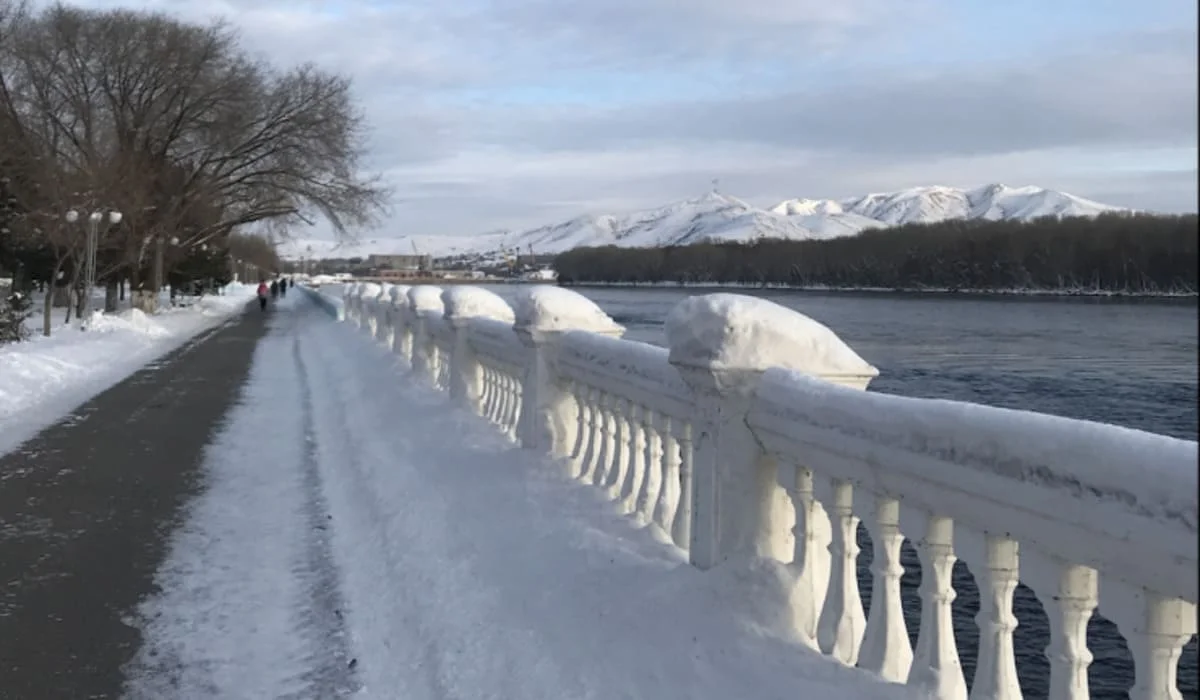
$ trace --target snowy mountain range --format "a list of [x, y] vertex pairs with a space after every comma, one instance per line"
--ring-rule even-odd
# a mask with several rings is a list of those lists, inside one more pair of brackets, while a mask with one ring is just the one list
[[1107, 212], [1130, 210], [1035, 186], [1015, 187], [993, 184], [971, 189], [937, 186], [923, 187], [838, 200], [791, 199], [764, 210], [736, 198], [715, 192], [656, 208], [623, 215], [584, 215], [564, 222], [521, 231], [500, 231], [472, 236], [401, 236], [343, 244], [322, 240], [292, 240], [282, 245], [281, 253], [286, 259], [364, 257], [375, 254], [419, 252], [437, 257], [490, 256], [506, 251], [554, 255], [581, 246], [647, 247], [691, 244], [706, 241], [751, 241], [761, 239], [827, 239], [856, 234], [866, 229], [914, 223], [931, 223], [952, 219], [1027, 220], [1045, 216], [1094, 216]]

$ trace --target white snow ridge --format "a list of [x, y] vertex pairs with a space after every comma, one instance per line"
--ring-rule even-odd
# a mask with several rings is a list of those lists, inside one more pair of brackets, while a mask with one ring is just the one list
[[746, 242], [765, 239], [810, 240], [854, 235], [866, 229], [913, 223], [933, 223], [950, 219], [1027, 220], [1045, 216], [1090, 217], [1109, 212], [1130, 210], [1035, 186], [1015, 187], [993, 184], [970, 189], [941, 186], [920, 187], [895, 192], [870, 194], [838, 201], [825, 199], [789, 199], [769, 209], [759, 209], [739, 199], [715, 192], [651, 209], [620, 215], [584, 215], [564, 222], [516, 232], [502, 231], [470, 236], [409, 236], [377, 239], [354, 245], [335, 246], [332, 242], [300, 240], [287, 243], [281, 250], [285, 258], [352, 258], [375, 254], [423, 252], [438, 257], [471, 257], [509, 253], [553, 255], [579, 247], [615, 246], [624, 247], [657, 247], [715, 241]]

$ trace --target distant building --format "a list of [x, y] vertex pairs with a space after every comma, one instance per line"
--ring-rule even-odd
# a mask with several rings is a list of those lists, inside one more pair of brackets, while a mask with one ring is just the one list
[[428, 255], [381, 254], [374, 254], [367, 257], [366, 266], [375, 269], [382, 273], [386, 271], [399, 271], [408, 272], [429, 271], [432, 267], [432, 257]]
[[397, 280], [423, 278], [428, 277], [430, 273], [428, 271], [417, 269], [388, 269], [384, 268], [375, 270], [375, 275], [384, 280]]

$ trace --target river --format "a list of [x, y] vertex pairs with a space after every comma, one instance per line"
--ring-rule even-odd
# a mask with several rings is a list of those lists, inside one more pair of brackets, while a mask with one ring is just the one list
[[[961, 400], [1114, 424], [1192, 440], [1197, 440], [1197, 302], [1083, 297], [1035, 297], [932, 294], [768, 291], [744, 292], [795, 309], [828, 326], [881, 373], [869, 390], [908, 396]], [[673, 306], [685, 297], [706, 292], [694, 289], [575, 288], [627, 328], [626, 338], [664, 345], [663, 322]], [[1022, 586], [1016, 594], [1015, 612], [1020, 624], [1015, 634], [1022, 687], [1026, 698], [1047, 697], [1048, 665], [1042, 653], [1049, 641], [1047, 619], [1034, 594]], [[1096, 616], [1089, 627], [1089, 645], [1095, 657], [1089, 673], [1093, 698], [1124, 698], [1133, 681], [1132, 664], [1123, 640], [1110, 622]], [[978, 591], [961, 561], [955, 567], [955, 628], [968, 681], [973, 673], [977, 633]], [[907, 572], [902, 581], [903, 606], [914, 643], [918, 629], [920, 570], [915, 551], [907, 542], [901, 555]], [[1180, 661], [1180, 689], [1185, 698], [1198, 698], [1196, 639], [1192, 640]], [[860, 528], [860, 577], [865, 605], [869, 606], [871, 548], [864, 528]], [[498, 285], [487, 287], [511, 301], [521, 285]]]

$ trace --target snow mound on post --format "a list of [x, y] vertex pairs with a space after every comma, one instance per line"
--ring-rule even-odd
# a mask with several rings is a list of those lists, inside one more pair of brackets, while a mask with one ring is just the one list
[[625, 329], [614, 321], [593, 302], [580, 294], [564, 288], [544, 285], [539, 285], [521, 291], [517, 296], [515, 306], [516, 328], [546, 331], [582, 330], [603, 333], [623, 333]]
[[674, 307], [666, 319], [665, 328], [670, 360], [673, 364], [692, 367], [762, 371], [774, 367], [781, 367], [816, 376], [877, 376], [878, 370], [863, 359], [826, 326], [800, 313], [760, 298], [724, 293], [688, 297]]
[[512, 323], [515, 319], [514, 311], [502, 297], [488, 290], [476, 287], [458, 286], [442, 291], [442, 301], [447, 319], [487, 318]]
[[363, 283], [359, 288], [357, 292], [360, 299], [373, 299], [379, 295], [381, 288], [378, 284], [370, 283]]
[[393, 285], [389, 291], [389, 295], [393, 306], [408, 306], [408, 292], [412, 287], [405, 285]]
[[380, 292], [376, 297], [376, 301], [383, 301], [391, 299], [391, 292], [393, 285], [389, 283], [382, 283], [380, 286]]
[[407, 293], [412, 310], [418, 313], [429, 311], [443, 312], [443, 308], [441, 296], [443, 291], [440, 287], [425, 285], [417, 285], [409, 289]]

